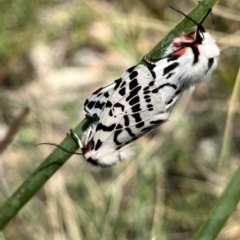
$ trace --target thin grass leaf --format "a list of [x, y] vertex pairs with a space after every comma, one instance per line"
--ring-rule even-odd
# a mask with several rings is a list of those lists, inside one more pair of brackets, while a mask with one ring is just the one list
[[193, 240], [215, 240], [218, 235], [231, 214], [234, 210], [240, 199], [240, 185], [239, 187], [240, 179], [240, 168], [238, 168], [238, 169], [233, 176], [219, 199], [210, 213], [207, 219], [202, 225], [198, 231], [192, 239]]

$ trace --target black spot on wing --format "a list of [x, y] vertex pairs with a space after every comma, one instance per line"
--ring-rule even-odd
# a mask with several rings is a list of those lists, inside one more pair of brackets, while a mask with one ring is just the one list
[[97, 98], [99, 98], [102, 94], [102, 92], [100, 92], [97, 94]]
[[165, 68], [164, 68], [163, 72], [163, 76], [167, 74], [176, 68], [179, 64], [178, 62], [175, 62], [169, 65]]
[[126, 115], [123, 116], [124, 120], [124, 124], [125, 126], [129, 126], [130, 122], [129, 117]]
[[109, 97], [109, 93], [107, 92], [105, 92], [104, 95], [105, 98], [108, 98]]
[[157, 88], [160, 89], [161, 89], [165, 87], [171, 87], [175, 89], [177, 89], [177, 86], [174, 84], [168, 83], [166, 83], [161, 85]]
[[143, 90], [143, 94], [145, 95], [150, 93], [150, 92], [149, 88], [150, 90], [149, 86], [145, 87]]
[[130, 91], [131, 90], [135, 88], [138, 84], [138, 83], [137, 79], [132, 79], [134, 80], [130, 81], [129, 86]]
[[156, 120], [154, 121], [150, 121], [150, 124], [154, 124], [153, 125], [162, 123], [163, 122], [165, 121], [161, 120]]
[[136, 77], [138, 76], [138, 72], [136, 71], [135, 71], [131, 72], [131, 74], [129, 76], [130, 79], [132, 80]]
[[133, 66], [126, 70], [126, 72], [130, 73], [135, 69], [136, 65], [134, 66]]
[[126, 81], [122, 81], [121, 85], [118, 87], [120, 88], [119, 93], [122, 97], [123, 96], [126, 94], [126, 87], [123, 87], [126, 85]]
[[131, 137], [135, 137], [136, 135], [132, 132], [130, 128], [125, 128], [125, 129]]
[[156, 81], [153, 81], [149, 82], [149, 84], [150, 88], [152, 86], [154, 86], [155, 82]]
[[134, 97], [128, 102], [130, 106], [132, 106], [140, 102], [140, 100], [139, 96], [136, 96]]
[[115, 83], [114, 90], [118, 89], [122, 81], [122, 79], [120, 78], [116, 80], [115, 79]]
[[116, 146], [115, 150], [118, 150], [122, 148], [124, 146], [122, 145], [117, 147]]
[[172, 103], [173, 101], [173, 99], [169, 100], [166, 104], [168, 105]]
[[94, 150], [97, 151], [101, 146], [103, 142], [102, 141], [101, 142], [99, 138], [95, 146]]
[[[131, 107], [133, 113], [136, 113], [138, 112], [141, 111], [140, 104], [136, 104]], [[135, 118], [134, 116], [133, 117]], [[134, 115], [134, 114], [133, 114]]]
[[98, 100], [95, 105], [95, 109], [96, 108], [102, 109], [104, 107], [105, 103], [100, 103]]
[[88, 108], [91, 109], [93, 108], [96, 102], [94, 101], [90, 101], [87, 105]]
[[142, 121], [135, 125], [136, 128], [142, 128], [144, 126], [144, 122]]
[[175, 95], [179, 95], [177, 94], [181, 93], [182, 90], [180, 89], [176, 91], [175, 94]]
[[102, 87], [100, 88], [94, 92], [93, 91], [94, 96], [96, 93], [96, 95], [100, 92], [101, 92], [103, 88]]
[[122, 129], [124, 127], [120, 124], [119, 123], [116, 127], [116, 130]]
[[127, 88], [123, 87], [119, 90], [119, 94], [122, 96], [124, 96], [126, 93], [126, 89]]
[[132, 116], [135, 120], [135, 122], [141, 122], [142, 121], [141, 117], [139, 113], [135, 113], [133, 114], [132, 115]]
[[166, 79], [168, 79], [175, 73], [169, 73], [166, 77]]
[[96, 128], [96, 131], [100, 131], [100, 130], [104, 131], [109, 132], [113, 131], [116, 125], [117, 124], [113, 124], [109, 126], [106, 126], [104, 125], [100, 122], [99, 122]]
[[208, 72], [211, 68], [214, 62], [214, 58], [209, 58], [208, 61], [208, 68], [206, 72]]
[[151, 68], [148, 68], [154, 80], [155, 78], [156, 80], [156, 74], [154, 70], [152, 69], [154, 68], [149, 69]]
[[144, 98], [146, 103], [150, 103], [151, 101], [150, 95], [144, 95]]
[[177, 60], [180, 56], [181, 55], [169, 55], [167, 58], [167, 62], [169, 62]]
[[127, 98], [126, 97], [126, 101], [128, 101], [134, 97], [136, 95], [137, 95], [141, 88], [141, 86], [138, 86], [131, 91], [130, 92]]
[[114, 133], [113, 140], [116, 145], [121, 145], [122, 143], [118, 141], [118, 136], [122, 133], [123, 129], [122, 131], [123, 126], [120, 124], [118, 124]]
[[121, 108], [122, 113], [125, 109], [124, 105], [123, 105], [120, 103], [115, 103], [114, 106], [114, 108]]
[[107, 108], [111, 108], [112, 107], [112, 103], [108, 100], [105, 106]]
[[148, 111], [153, 111], [153, 105], [152, 104], [149, 104], [147, 105]]
[[87, 106], [89, 102], [89, 100], [87, 98], [84, 103], [84, 106]]
[[121, 78], [121, 83], [120, 88], [124, 87], [126, 85], [126, 81], [123, 81]]
[[158, 88], [156, 88], [152, 90], [152, 93], [158, 93], [158, 91], [159, 93]]

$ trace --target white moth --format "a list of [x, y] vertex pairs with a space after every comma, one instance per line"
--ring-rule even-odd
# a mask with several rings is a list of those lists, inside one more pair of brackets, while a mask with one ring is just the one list
[[[87, 100], [88, 106], [92, 104], [94, 106], [91, 114], [100, 114], [100, 118], [91, 124], [89, 128], [85, 131], [80, 140], [77, 135], [73, 133], [82, 151], [84, 158], [93, 165], [102, 167], [111, 166], [129, 157], [129, 151], [125, 149], [128, 145], [146, 133], [167, 120], [168, 116], [165, 103], [150, 70], [145, 65], [137, 65], [127, 70], [120, 79], [116, 80], [113, 84], [109, 85], [98, 92], [102, 93], [105, 97], [103, 98], [95, 91], [94, 98], [97, 102], [97, 103]], [[110, 87], [109, 86], [115, 86], [109, 90], [111, 91], [104, 91]], [[100, 111], [96, 106], [101, 106]]]
[[143, 135], [154, 128], [167, 121], [169, 113], [179, 97], [185, 90], [191, 88], [209, 78], [216, 67], [220, 51], [213, 37], [203, 29], [202, 23], [211, 11], [211, 8], [199, 24], [192, 20], [197, 25], [196, 29], [187, 34], [184, 34], [174, 39], [166, 51], [163, 57], [154, 61], [152, 59], [142, 58], [146, 66], [141, 64], [128, 69], [121, 78], [110, 84], [96, 91], [85, 101], [84, 108], [87, 116], [91, 117], [95, 120], [85, 132], [81, 138], [74, 134], [82, 151], [84, 158], [93, 165], [103, 167], [112, 166], [129, 157], [126, 150], [130, 143], [136, 140]]
[[97, 90], [84, 102], [84, 108], [87, 117], [90, 117], [93, 121], [80, 138], [74, 133], [72, 133], [82, 151], [82, 154], [86, 160], [93, 165], [103, 167], [112, 166], [129, 157], [129, 152], [126, 148], [133, 142], [154, 128], [167, 121], [169, 114], [177, 100], [184, 91], [209, 78], [216, 67], [220, 51], [213, 38], [210, 34], [205, 32], [202, 23], [211, 11], [211, 8], [199, 24], [183, 14], [197, 25], [196, 29], [187, 34], [183, 34], [173, 40], [162, 58], [158, 59], [151, 59], [143, 58], [143, 64], [132, 67], [125, 72], [121, 78], [106, 86]]

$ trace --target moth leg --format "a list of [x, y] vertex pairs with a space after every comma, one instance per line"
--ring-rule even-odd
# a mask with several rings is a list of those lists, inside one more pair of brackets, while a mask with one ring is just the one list
[[77, 143], [80, 148], [83, 148], [83, 145], [78, 135], [74, 132], [72, 131], [74, 130], [70, 129], [70, 133], [73, 140]]

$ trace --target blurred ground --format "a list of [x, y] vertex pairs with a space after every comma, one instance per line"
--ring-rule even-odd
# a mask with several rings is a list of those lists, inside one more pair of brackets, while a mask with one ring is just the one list
[[[185, 94], [171, 116], [170, 121], [141, 139], [134, 145], [135, 157], [111, 169], [94, 169], [78, 156], [74, 156], [53, 176], [39, 193], [22, 209], [18, 215], [5, 229], [1, 239], [72, 239], [76, 240], [81, 239], [149, 239], [186, 240], [190, 238], [205, 218], [231, 176], [240, 163], [239, 94], [236, 83], [240, 59], [239, 50], [240, 44], [240, 2], [223, 0], [213, 10], [215, 23], [213, 33], [222, 51], [218, 68], [209, 82], [198, 87], [192, 96]], [[83, 102], [94, 90], [120, 77], [125, 70], [140, 61], [141, 57], [153, 48], [182, 17], [167, 6], [171, 5], [187, 13], [196, 5], [193, 1], [159, 1], [155, 0], [121, 1], [94, 0], [64, 1], [16, 1], [0, 1], [1, 10], [0, 23], [0, 140], [4, 139], [8, 131], [26, 107], [30, 108], [29, 115], [19, 123], [19, 128], [11, 142], [1, 153], [0, 162], [0, 205], [4, 202], [53, 149], [49, 146], [42, 146], [35, 148], [34, 144], [47, 141], [58, 143], [64, 138], [69, 129], [75, 127], [84, 117]], [[237, 208], [220, 234], [219, 239], [229, 240], [240, 239], [240, 212]], [[212, 29], [211, 18], [204, 24], [208, 29]]]

